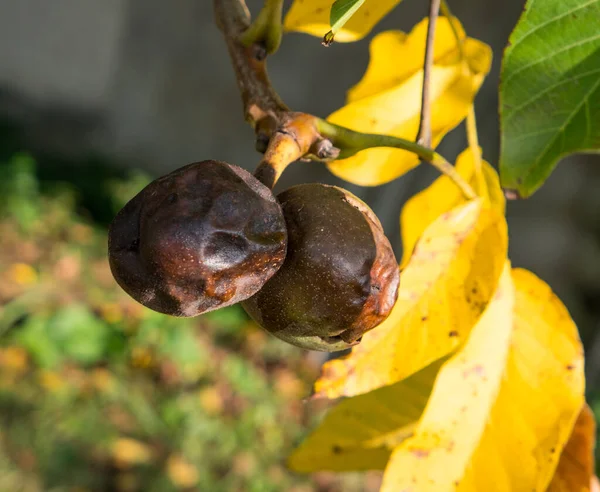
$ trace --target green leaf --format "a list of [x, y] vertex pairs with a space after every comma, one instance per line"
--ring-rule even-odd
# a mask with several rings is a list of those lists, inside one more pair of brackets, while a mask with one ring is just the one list
[[330, 18], [331, 30], [325, 35], [324, 42], [328, 45], [332, 43], [335, 35], [364, 3], [366, 0], [337, 0], [331, 5]]
[[109, 333], [108, 327], [91, 313], [85, 306], [75, 304], [61, 309], [51, 318], [46, 327], [48, 337], [59, 347], [65, 356], [82, 364], [92, 364], [98, 362], [106, 355]]
[[528, 0], [525, 10], [511, 36], [504, 57], [501, 78], [500, 104], [501, 124], [501, 149], [500, 170], [502, 187], [521, 197], [527, 197], [540, 187], [562, 157], [577, 152], [597, 152], [600, 147], [600, 0]]
[[43, 368], [52, 369], [58, 366], [63, 360], [63, 355], [58, 344], [49, 336], [47, 328], [49, 321], [48, 315], [38, 314], [27, 318], [22, 326], [15, 336], [15, 341], [25, 348], [37, 365]]

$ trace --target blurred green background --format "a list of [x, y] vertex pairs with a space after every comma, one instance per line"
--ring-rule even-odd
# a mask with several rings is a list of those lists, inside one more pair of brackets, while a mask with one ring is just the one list
[[337, 476], [325, 473], [311, 477], [295, 476], [285, 469], [285, 457], [323, 412], [324, 404], [305, 402], [322, 361], [321, 356], [291, 347], [266, 334], [236, 306], [193, 319], [177, 319], [155, 313], [134, 302], [113, 281], [106, 258], [106, 226], [117, 210], [150, 180], [143, 174], [118, 171], [93, 159], [81, 166], [41, 156], [36, 160], [24, 149], [17, 150], [5, 128], [0, 159], [0, 416], [0, 491], [168, 491], [172, 490], [233, 491], [288, 491], [292, 492], [377, 490], [379, 474]]

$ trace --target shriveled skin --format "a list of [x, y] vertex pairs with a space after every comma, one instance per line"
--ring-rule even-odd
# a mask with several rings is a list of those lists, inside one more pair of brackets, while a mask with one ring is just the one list
[[398, 267], [394, 254], [377, 218], [367, 206], [352, 194], [340, 188], [319, 184], [307, 184], [294, 187], [278, 195], [286, 221], [288, 232], [288, 250], [285, 263], [257, 294], [242, 303], [246, 311], [262, 326], [274, 335], [288, 342], [307, 349], [333, 352], [346, 349], [356, 344], [364, 333], [381, 323], [389, 314], [397, 298], [399, 278]]
[[137, 301], [156, 311], [175, 316], [189, 317], [239, 302], [255, 294], [284, 262], [287, 240], [286, 228], [281, 209], [271, 191], [243, 169], [223, 162], [208, 160], [186, 166], [152, 182], [130, 201], [116, 216], [109, 230], [109, 261], [113, 275], [121, 287]]

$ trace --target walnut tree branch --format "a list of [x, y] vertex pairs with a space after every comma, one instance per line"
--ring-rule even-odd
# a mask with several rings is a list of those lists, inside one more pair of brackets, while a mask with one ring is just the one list
[[[305, 158], [329, 161], [337, 158], [341, 150], [346, 156], [371, 147], [393, 147], [409, 151], [429, 162], [455, 182], [469, 199], [475, 196], [472, 189], [443, 157], [421, 144], [390, 136], [363, 134], [327, 122], [310, 114], [291, 111], [281, 100], [270, 83], [266, 69], [266, 50], [262, 36], [249, 37], [250, 16], [244, 0], [214, 0], [216, 21], [225, 38], [242, 98], [245, 117], [254, 129], [257, 137], [257, 148], [265, 153], [255, 172], [255, 176], [266, 185], [272, 188], [283, 171], [290, 163]], [[279, 5], [279, 0], [265, 0], [272, 6]], [[280, 22], [276, 15], [269, 17], [275, 22]], [[263, 11], [269, 6], [266, 2]]]
[[[304, 157], [321, 148], [321, 138], [316, 129], [314, 116], [293, 112], [282, 102], [270, 83], [266, 69], [266, 49], [260, 36], [253, 39], [249, 34], [250, 16], [244, 0], [213, 0], [217, 24], [224, 36], [235, 72], [243, 103], [245, 117], [254, 129], [257, 137], [257, 148], [264, 152], [264, 156], [255, 173], [260, 180], [268, 186], [272, 187], [285, 167], [292, 162]], [[262, 12], [281, 9], [281, 0], [267, 0]], [[277, 15], [264, 15], [275, 22], [281, 22]], [[261, 27], [263, 31], [268, 31], [268, 27]], [[264, 20], [262, 25], [268, 21]]]

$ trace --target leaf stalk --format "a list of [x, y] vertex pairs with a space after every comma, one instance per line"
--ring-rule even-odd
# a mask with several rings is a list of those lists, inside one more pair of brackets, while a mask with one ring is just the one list
[[413, 153], [423, 160], [429, 163], [453, 181], [461, 190], [467, 199], [472, 199], [477, 196], [471, 187], [445, 158], [433, 150], [418, 143], [389, 135], [371, 134], [360, 133], [328, 122], [322, 119], [317, 119], [317, 128], [320, 134], [330, 140], [334, 145], [342, 150], [341, 158], [348, 157], [362, 150], [378, 147], [388, 147], [402, 149]]

